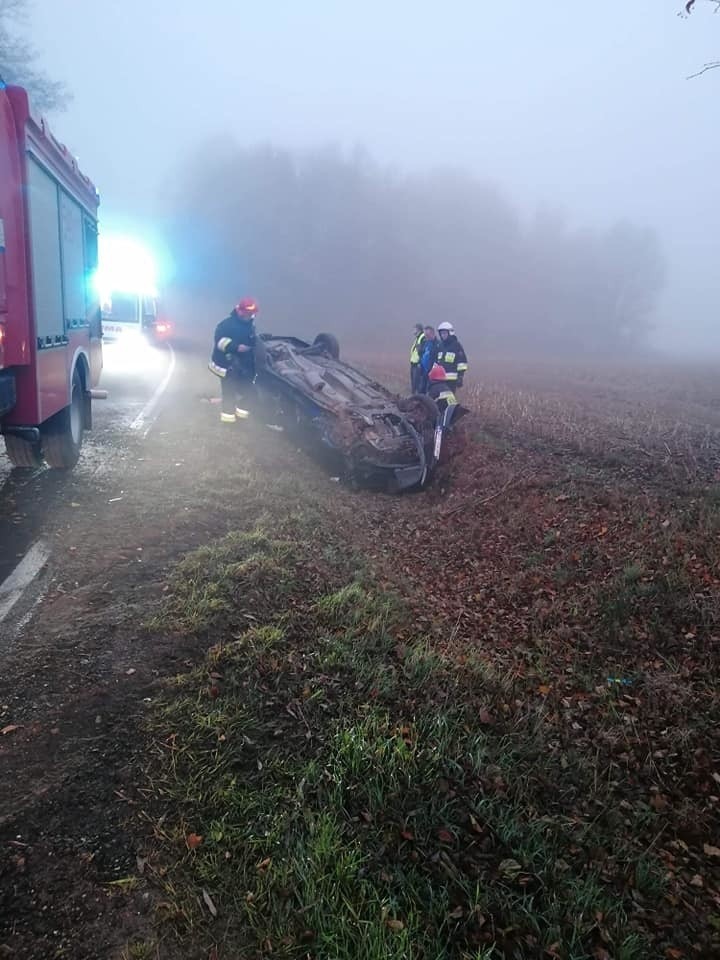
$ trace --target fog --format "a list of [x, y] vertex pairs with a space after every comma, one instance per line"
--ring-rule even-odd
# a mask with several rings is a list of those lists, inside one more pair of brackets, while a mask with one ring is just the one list
[[[679, 18], [676, 0], [617, 0], [595, 5], [559, 0], [551, 4], [491, 4], [468, 0], [446, 3], [364, 0], [363, 4], [285, 0], [264, 4], [217, 0], [200, 5], [190, 0], [35, 0], [31, 33], [46, 72], [69, 85], [75, 99], [54, 125], [102, 191], [104, 224], [146, 232], [186, 251], [193, 237], [202, 245], [208, 225], [206, 206], [216, 188], [238, 218], [242, 212], [229, 196], [232, 176], [214, 184], [207, 173], [221, 162], [265, 143], [304, 157], [306, 151], [334, 143], [351, 159], [358, 145], [367, 150], [377, 175], [405, 180], [451, 166], [493, 191], [525, 232], [543, 221], [563, 224], [569, 238], [579, 232], [607, 238], [620, 222], [645, 237], [657, 236], [665, 269], [655, 263], [652, 304], [653, 342], [673, 351], [720, 352], [720, 274], [715, 265], [715, 235], [720, 217], [720, 197], [714, 180], [720, 157], [720, 130], [716, 120], [720, 89], [720, 70], [689, 81], [686, 77], [720, 55], [720, 22], [710, 3], [698, 3], [691, 17]], [[223, 272], [208, 275], [208, 300], [230, 296], [231, 279]], [[483, 335], [483, 296], [462, 291]], [[176, 256], [176, 285], [186, 283], [187, 253]], [[515, 264], [502, 261], [502, 280], [512, 291]], [[574, 265], [558, 257], [552, 271], [572, 270]], [[198, 208], [195, 212], [179, 198], [191, 196]], [[524, 276], [527, 261], [519, 258], [516, 274]], [[235, 243], [225, 220], [223, 241]], [[411, 295], [409, 314], [423, 307]], [[391, 321], [406, 326], [393, 305]], [[382, 289], [375, 310], [383, 314]]]

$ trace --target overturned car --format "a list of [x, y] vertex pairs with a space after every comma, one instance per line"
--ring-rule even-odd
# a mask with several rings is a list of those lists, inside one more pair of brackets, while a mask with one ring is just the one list
[[257, 388], [265, 416], [290, 432], [295, 432], [303, 444], [324, 452], [337, 472], [353, 483], [397, 492], [425, 485], [442, 456], [445, 442], [457, 421], [466, 411], [458, 404], [437, 403], [425, 394], [400, 398], [372, 379], [341, 360], [338, 341], [331, 334], [319, 334], [311, 344], [295, 337], [261, 334], [256, 344]]

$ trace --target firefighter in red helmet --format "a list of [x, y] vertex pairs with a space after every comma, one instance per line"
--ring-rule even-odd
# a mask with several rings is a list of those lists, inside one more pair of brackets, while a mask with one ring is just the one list
[[437, 362], [433, 364], [428, 376], [428, 395], [438, 404], [441, 411], [450, 406], [454, 406], [458, 404], [456, 393], [457, 386], [457, 382], [448, 376], [446, 369]]
[[241, 397], [246, 399], [254, 395], [255, 367], [255, 345], [256, 337], [254, 321], [258, 311], [257, 303], [252, 298], [244, 298], [237, 304], [229, 315], [219, 323], [215, 331], [212, 356], [208, 369], [221, 379], [222, 395], [221, 423], [234, 423], [239, 419], [246, 419], [250, 412], [239, 404]]

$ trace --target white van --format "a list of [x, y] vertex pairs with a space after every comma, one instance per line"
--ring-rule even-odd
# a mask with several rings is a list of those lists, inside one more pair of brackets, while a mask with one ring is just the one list
[[112, 342], [144, 339], [147, 342], [154, 343], [166, 341], [170, 333], [170, 326], [168, 321], [159, 317], [159, 307], [157, 297], [124, 291], [112, 291], [105, 294], [102, 299], [102, 321], [104, 342]]

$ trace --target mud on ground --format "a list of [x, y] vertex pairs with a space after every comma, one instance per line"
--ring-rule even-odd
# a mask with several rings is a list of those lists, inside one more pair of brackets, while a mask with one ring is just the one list
[[[397, 644], [409, 643], [419, 625], [438, 653], [461, 667], [470, 655], [479, 655], [503, 689], [483, 707], [482, 723], [504, 729], [531, 711], [548, 724], [548, 748], [585, 751], [612, 785], [602, 802], [625, 812], [613, 830], [640, 831], [665, 871], [658, 903], [639, 890], [632, 923], [656, 952], [632, 956], [713, 956], [719, 947], [712, 917], [720, 916], [717, 840], [717, 678], [718, 606], [718, 492], [710, 483], [680, 486], [644, 463], [610, 463], [546, 441], [540, 450], [473, 414], [463, 459], [450, 465], [429, 491], [401, 498], [351, 491], [338, 484], [285, 436], [247, 424], [221, 428], [201, 360], [185, 355], [160, 418], [146, 441], [123, 438], [124, 452], [110, 476], [69, 478], [64, 502], [51, 519], [52, 556], [46, 597], [21, 635], [5, 644], [0, 697], [2, 804], [0, 811], [0, 953], [29, 959], [127, 957], [132, 944], [151, 943], [162, 957], [209, 956], [206, 932], [185, 944], [165, 934], [157, 941], [159, 886], [144, 880], [154, 801], [142, 779], [152, 747], [147, 722], [170, 677], [199, 668], [217, 637], [203, 629], [170, 631], [155, 628], [178, 559], [230, 532], [283, 523], [292, 514], [314, 518], [306, 555], [340, 567], [343, 559], [325, 548], [347, 540], [381, 589], [399, 593], [412, 613], [412, 626], [397, 629]], [[541, 956], [544, 945], [509, 940], [504, 956]], [[628, 717], [617, 728], [606, 724], [608, 711]], [[578, 821], [599, 813], [577, 801]], [[614, 956], [599, 938], [594, 957]], [[560, 944], [549, 956], [570, 956]], [[612, 854], [595, 851], [600, 865]]]

